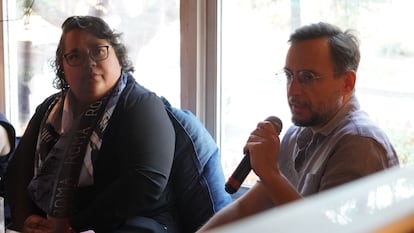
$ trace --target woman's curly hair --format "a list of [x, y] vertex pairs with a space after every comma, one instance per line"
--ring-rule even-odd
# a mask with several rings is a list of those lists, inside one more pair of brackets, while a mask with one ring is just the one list
[[56, 51], [55, 59], [52, 63], [52, 66], [56, 75], [56, 76], [53, 82], [54, 87], [63, 91], [68, 89], [69, 85], [66, 80], [63, 67], [63, 63], [65, 48], [64, 49], [66, 35], [70, 30], [80, 29], [88, 32], [101, 39], [106, 39], [110, 44], [113, 48], [122, 68], [123, 72], [134, 72], [134, 67], [132, 61], [130, 61], [127, 54], [127, 50], [125, 46], [121, 41], [122, 33], [118, 33], [111, 29], [107, 23], [102, 19], [98, 17], [90, 16], [73, 16], [66, 19], [61, 26], [62, 30], [62, 34]]

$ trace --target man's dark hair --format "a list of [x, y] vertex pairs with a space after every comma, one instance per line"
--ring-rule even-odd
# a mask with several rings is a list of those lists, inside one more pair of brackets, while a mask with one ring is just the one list
[[288, 42], [294, 43], [306, 40], [315, 39], [324, 37], [328, 38], [331, 54], [333, 60], [334, 66], [334, 71], [336, 75], [342, 74], [348, 70], [353, 70], [356, 72], [359, 66], [360, 58], [359, 41], [357, 37], [353, 34], [351, 30], [342, 31], [339, 27], [328, 23], [322, 22], [312, 24], [298, 28], [294, 33], [290, 35]]
[[56, 76], [54, 80], [54, 86], [59, 89], [64, 90], [68, 88], [68, 84], [65, 77], [63, 66], [65, 37], [68, 32], [76, 29], [80, 29], [88, 32], [99, 38], [108, 40], [110, 44], [113, 48], [121, 66], [123, 71], [128, 72], [133, 72], [134, 70], [133, 63], [129, 59], [127, 53], [126, 47], [121, 41], [122, 33], [118, 33], [111, 29], [107, 23], [102, 19], [98, 17], [90, 16], [73, 16], [66, 19], [61, 26], [62, 30], [62, 34], [56, 51], [55, 59], [52, 65], [54, 69]]

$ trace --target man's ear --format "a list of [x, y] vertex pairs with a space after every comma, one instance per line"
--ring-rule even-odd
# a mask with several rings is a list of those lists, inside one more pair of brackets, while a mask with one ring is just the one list
[[343, 74], [344, 86], [343, 90], [344, 94], [349, 94], [349, 93], [353, 92], [354, 88], [355, 88], [356, 78], [356, 72], [352, 70], [348, 70]]

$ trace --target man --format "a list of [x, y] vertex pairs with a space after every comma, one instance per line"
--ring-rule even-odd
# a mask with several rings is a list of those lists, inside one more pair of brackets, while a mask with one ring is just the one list
[[359, 43], [357, 38], [348, 31], [343, 32], [336, 26], [326, 23], [318, 23], [299, 28], [289, 37], [290, 47], [287, 53], [284, 70], [281, 74], [287, 80], [287, 99], [291, 110], [293, 126], [288, 129], [281, 143], [276, 131], [270, 122], [260, 122], [257, 127], [251, 134], [244, 149], [249, 151], [252, 169], [260, 179], [249, 191], [210, 219], [198, 232], [201, 232], [249, 216], [267, 209], [299, 199], [391, 167], [399, 164], [397, 156], [393, 147], [384, 132], [376, 126], [360, 108], [355, 93], [356, 74], [360, 60]]

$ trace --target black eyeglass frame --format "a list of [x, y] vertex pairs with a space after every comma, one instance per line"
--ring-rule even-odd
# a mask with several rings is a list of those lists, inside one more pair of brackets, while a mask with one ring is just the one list
[[[88, 50], [88, 57], [92, 59], [93, 61], [97, 62], [105, 60], [109, 57], [109, 49], [110, 45], [100, 45]], [[69, 65], [73, 67], [80, 66], [85, 62], [85, 58], [86, 58], [85, 54], [75, 51], [74, 52], [70, 52], [63, 55], [63, 56], [68, 64]], [[100, 53], [100, 52], [104, 51], [106, 53], [101, 57], [99, 57]], [[77, 55], [81, 57], [76, 58], [76, 57], [71, 58], [72, 54], [73, 56]], [[106, 48], [106, 50], [101, 50], [102, 48]], [[74, 59], [78, 59], [75, 62]]]

